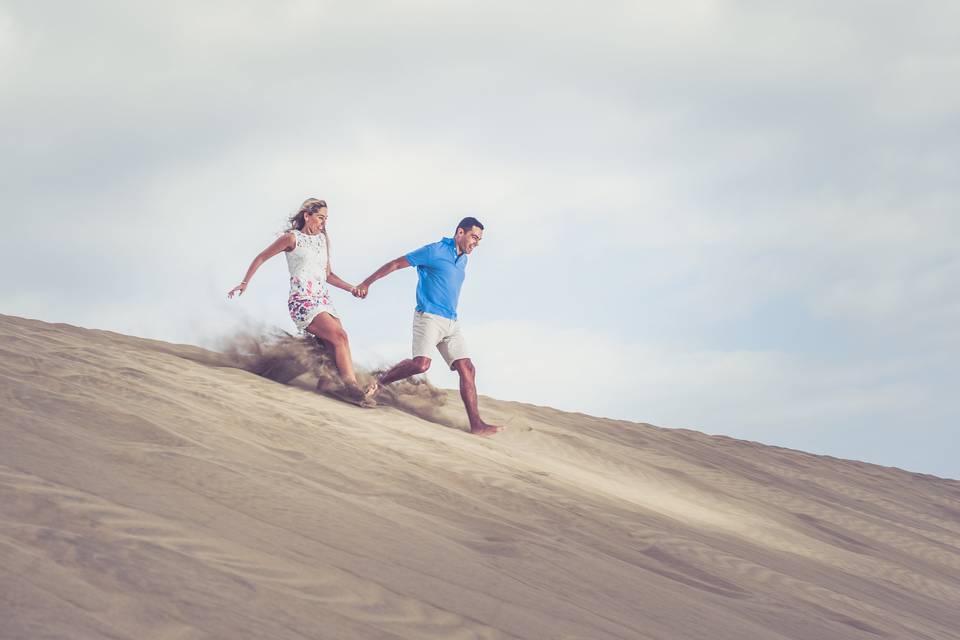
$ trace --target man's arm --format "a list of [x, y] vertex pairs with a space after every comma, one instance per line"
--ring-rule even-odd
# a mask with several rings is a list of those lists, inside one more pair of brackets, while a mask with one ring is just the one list
[[355, 288], [354, 295], [359, 298], [365, 298], [372, 283], [399, 269], [405, 268], [411, 266], [411, 264], [406, 256], [402, 256], [383, 265]]

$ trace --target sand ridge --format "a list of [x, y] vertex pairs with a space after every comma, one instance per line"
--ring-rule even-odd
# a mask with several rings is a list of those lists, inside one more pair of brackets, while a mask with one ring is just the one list
[[312, 393], [309, 375], [282, 385], [239, 368], [233, 354], [0, 315], [0, 638], [585, 638], [731, 638], [960, 638], [960, 482], [697, 433], [603, 419], [481, 397], [483, 415], [511, 427], [490, 440], [468, 436], [455, 391], [427, 415], [401, 402], [367, 411]]

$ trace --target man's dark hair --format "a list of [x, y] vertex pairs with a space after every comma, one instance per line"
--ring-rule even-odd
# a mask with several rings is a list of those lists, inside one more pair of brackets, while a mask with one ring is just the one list
[[462, 229], [467, 232], [474, 227], [479, 227], [482, 231], [484, 228], [483, 224], [480, 221], [473, 217], [466, 217], [460, 221], [457, 227], [457, 230]]

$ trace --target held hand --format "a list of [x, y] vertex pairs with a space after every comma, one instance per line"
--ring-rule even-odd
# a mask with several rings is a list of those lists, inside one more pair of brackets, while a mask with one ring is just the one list
[[237, 296], [242, 295], [245, 291], [247, 287], [247, 282], [241, 282], [241, 283], [229, 291], [227, 295], [228, 299], [232, 299], [235, 295]]
[[352, 292], [355, 297], [362, 299], [366, 298], [368, 294], [369, 284], [364, 282], [354, 288]]

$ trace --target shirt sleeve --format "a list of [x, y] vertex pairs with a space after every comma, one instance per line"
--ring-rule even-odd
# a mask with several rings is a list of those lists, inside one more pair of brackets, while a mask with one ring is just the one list
[[409, 253], [405, 256], [412, 267], [418, 267], [430, 263], [435, 252], [435, 247], [436, 243], [431, 243]]

